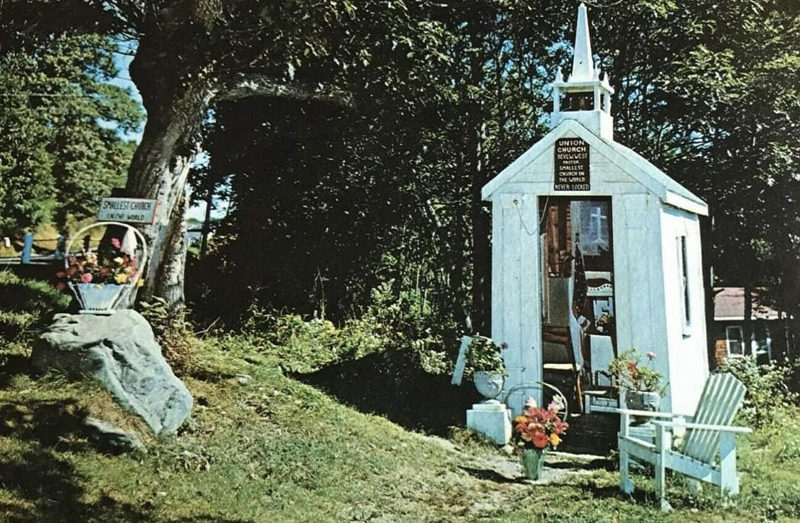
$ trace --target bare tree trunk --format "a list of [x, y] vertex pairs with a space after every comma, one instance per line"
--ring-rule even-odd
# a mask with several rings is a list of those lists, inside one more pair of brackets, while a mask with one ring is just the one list
[[488, 335], [491, 331], [491, 316], [490, 311], [491, 297], [491, 269], [490, 226], [489, 214], [485, 212], [481, 195], [482, 186], [485, 182], [484, 162], [485, 124], [480, 124], [476, 130], [476, 142], [474, 166], [472, 173], [471, 188], [471, 210], [473, 261], [472, 282], [472, 305], [473, 327], [476, 331]]
[[718, 328], [714, 320], [715, 307], [714, 276], [714, 269], [712, 263], [712, 254], [713, 244], [711, 240], [714, 226], [714, 220], [713, 215], [701, 220], [701, 237], [703, 272], [703, 280], [705, 303], [704, 302], [706, 322], [706, 338], [709, 369], [713, 370], [717, 367], [716, 352], [716, 329]]

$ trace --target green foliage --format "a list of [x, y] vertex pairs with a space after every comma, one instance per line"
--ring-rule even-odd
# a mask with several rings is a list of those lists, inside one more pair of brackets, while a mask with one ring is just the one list
[[[595, 53], [604, 58], [603, 71], [609, 71], [617, 91], [613, 103], [616, 122], [615, 138], [645, 156], [708, 202], [713, 222], [704, 256], [714, 267], [715, 277], [729, 285], [772, 286], [770, 293], [784, 310], [794, 311], [800, 305], [795, 267], [798, 257], [800, 182], [796, 176], [800, 148], [794, 138], [800, 129], [800, 98], [796, 79], [800, 72], [797, 3], [765, 0], [734, 0], [721, 11], [713, 1], [702, 0], [685, 5], [670, 0], [623, 2], [609, 9], [595, 10], [590, 16], [600, 38], [593, 40]], [[631, 33], [636, 35], [636, 45], [629, 45]]]
[[6, 270], [0, 270], [0, 339], [21, 343], [31, 342], [37, 330], [54, 312], [63, 312], [67, 307], [70, 300], [69, 296], [56, 290], [53, 285], [45, 281], [26, 279], [21, 278]]
[[481, 371], [501, 373], [505, 373], [505, 366], [501, 351], [506, 348], [496, 343], [490, 338], [483, 336], [475, 335], [468, 346], [467, 351], [467, 361], [470, 373]]
[[109, 194], [112, 187], [121, 185], [134, 148], [124, 137], [125, 133], [136, 130], [144, 116], [128, 90], [106, 83], [119, 73], [112, 57], [117, 45], [110, 39], [94, 35], [73, 36], [63, 35], [39, 43], [33, 52], [29, 50], [0, 54], [0, 179], [0, 232], [7, 234], [54, 220], [62, 227], [70, 217], [79, 220], [95, 213], [100, 198]]
[[747, 391], [741, 412], [748, 425], [762, 427], [774, 424], [782, 425], [784, 418], [800, 406], [800, 395], [789, 390], [787, 384], [796, 371], [797, 364], [779, 364], [757, 365], [755, 357], [727, 358], [719, 367], [718, 372], [730, 372], [740, 380], [746, 387]]
[[252, 305], [243, 318], [242, 329], [244, 334], [263, 343], [263, 350], [279, 356], [282, 367], [301, 372], [310, 372], [334, 363], [358, 359], [373, 353], [389, 351], [404, 355], [410, 365], [434, 374], [440, 374], [448, 369], [445, 339], [453, 339], [453, 333], [445, 331], [447, 326], [439, 322], [431, 307], [420, 294], [409, 291], [396, 291], [391, 282], [380, 286], [372, 291], [373, 301], [360, 317], [343, 320], [339, 326], [324, 318], [314, 317], [306, 319], [297, 314], [278, 313]]
[[425, 371], [438, 374], [447, 371], [448, 352], [453, 352], [456, 328], [455, 323], [442, 311], [437, 309], [427, 298], [427, 293], [420, 288], [402, 289], [398, 283], [392, 280], [381, 284], [372, 291], [372, 300], [363, 317], [365, 324], [370, 325], [385, 338], [388, 347], [411, 355]]
[[[346, 321], [340, 329], [327, 319], [314, 318], [307, 320], [296, 314], [282, 314], [265, 310], [253, 305], [248, 312], [242, 327], [243, 333], [252, 340], [259, 351], [272, 356], [284, 368], [298, 372], [310, 372], [341, 361], [357, 359], [364, 356], [384, 349], [385, 340], [361, 320]], [[235, 337], [230, 342], [236, 343]]]
[[198, 357], [193, 350], [193, 345], [199, 344], [194, 335], [191, 324], [188, 319], [188, 312], [185, 307], [173, 307], [165, 299], [158, 296], [151, 296], [151, 302], [143, 302], [139, 304], [140, 312], [150, 325], [161, 347], [164, 356], [178, 375], [181, 376], [198, 371]]
[[[309, 313], [310, 297], [324, 288], [328, 317], [339, 319], [368, 305], [371, 290], [392, 279], [406, 288], [419, 289], [438, 312], [465, 326], [468, 317], [478, 329], [485, 318], [488, 271], [488, 215], [479, 199], [480, 187], [530, 144], [544, 129], [541, 118], [545, 103], [544, 83], [549, 81], [540, 68], [564, 57], [552, 58], [547, 48], [564, 31], [557, 15], [566, 11], [560, 6], [534, 6], [524, 2], [481, 1], [453, 11], [423, 2], [406, 5], [397, 23], [404, 29], [380, 42], [366, 44], [343, 77], [359, 79], [348, 87], [359, 104], [353, 109], [306, 101], [249, 99], [218, 106], [207, 142], [212, 161], [195, 182], [204, 194], [208, 185], [229, 176], [233, 208], [217, 232], [227, 239], [219, 253], [226, 276], [224, 286], [239, 285], [239, 296], [249, 295], [252, 288], [261, 302]], [[280, 252], [282, 256], [254, 257], [253, 244], [266, 251]], [[379, 9], [375, 4], [355, 10], [355, 20]], [[409, 37], [408, 19], [423, 20]], [[373, 25], [353, 30], [357, 33], [385, 30]], [[472, 255], [472, 248], [483, 248], [477, 260]], [[474, 299], [473, 288], [480, 288], [481, 299]]]

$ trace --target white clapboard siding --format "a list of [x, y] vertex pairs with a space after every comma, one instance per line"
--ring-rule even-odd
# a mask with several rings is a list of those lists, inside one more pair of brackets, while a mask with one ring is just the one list
[[[520, 262], [519, 271], [523, 276], [520, 280], [521, 315], [520, 320], [521, 337], [520, 342], [521, 363], [523, 367], [522, 378], [522, 383], [534, 383], [541, 379], [542, 359], [541, 334], [541, 278], [537, 277], [542, 272], [539, 237], [539, 214], [537, 197], [530, 194], [523, 194], [519, 201], [520, 217], [523, 223], [520, 229]], [[542, 398], [538, 396], [537, 401], [541, 402]]]
[[[663, 408], [683, 413], [694, 412], [707, 374], [706, 349], [699, 340], [704, 340], [702, 272], [697, 213], [706, 214], [707, 209], [702, 201], [634, 152], [609, 139], [598, 136], [575, 120], [566, 119], [482, 188], [483, 198], [493, 201], [492, 274], [492, 338], [510, 344], [505, 356], [509, 373], [505, 392], [518, 385], [534, 383], [542, 379], [542, 249], [539, 236], [539, 203], [547, 197], [610, 197], [614, 264], [613, 272], [618, 352], [634, 347], [642, 353], [653, 351], [657, 356], [650, 364], [663, 374], [665, 383], [679, 383], [675, 393], [670, 388], [662, 402]], [[674, 277], [668, 277], [667, 268], [676, 259], [664, 247], [674, 240], [674, 219], [691, 232], [691, 270], [697, 284], [692, 289], [692, 301], [697, 320], [690, 339], [675, 329], [674, 311], [679, 310], [681, 297], [673, 291]], [[580, 138], [588, 143], [590, 155], [590, 191], [557, 191], [553, 189], [555, 140], [564, 137]], [[512, 410], [519, 411], [529, 390], [510, 395], [508, 402]], [[686, 373], [686, 365], [695, 369]]]

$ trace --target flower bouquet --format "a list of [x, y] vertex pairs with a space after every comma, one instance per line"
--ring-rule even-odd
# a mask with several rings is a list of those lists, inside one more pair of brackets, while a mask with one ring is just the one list
[[521, 455], [524, 470], [527, 478], [534, 480], [539, 479], [541, 474], [546, 450], [556, 448], [561, 443], [562, 437], [568, 428], [569, 424], [561, 419], [559, 412], [565, 409], [564, 401], [562, 396], [557, 395], [546, 409], [539, 408], [531, 398], [527, 402], [523, 414], [514, 418], [513, 435], [513, 443], [516, 452]]
[[[110, 311], [136, 286], [140, 286], [144, 282], [139, 277], [141, 270], [139, 261], [136, 256], [137, 244], [133, 231], [141, 237], [141, 233], [122, 223], [129, 231], [122, 240], [113, 237], [107, 242], [103, 242], [97, 250], [93, 251], [85, 245], [83, 251], [77, 255], [68, 254], [65, 259], [65, 268], [55, 274], [59, 281], [55, 286], [60, 290], [69, 287], [75, 295], [83, 312], [101, 313]], [[142, 236], [141, 250], [143, 260], [147, 257]], [[104, 222], [92, 225], [104, 225]]]

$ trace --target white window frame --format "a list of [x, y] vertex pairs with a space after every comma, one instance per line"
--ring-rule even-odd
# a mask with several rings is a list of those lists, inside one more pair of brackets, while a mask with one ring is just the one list
[[[725, 327], [725, 336], [726, 348], [727, 356], [735, 358], [740, 357], [740, 358], [745, 356], [747, 351], [745, 345], [743, 327], [739, 325], [729, 325]], [[738, 341], [740, 345], [742, 353], [740, 354], [735, 354], [731, 353], [730, 346], [731, 338], [728, 331], [732, 329], [738, 330], [739, 334], [739, 339], [733, 341]]]

